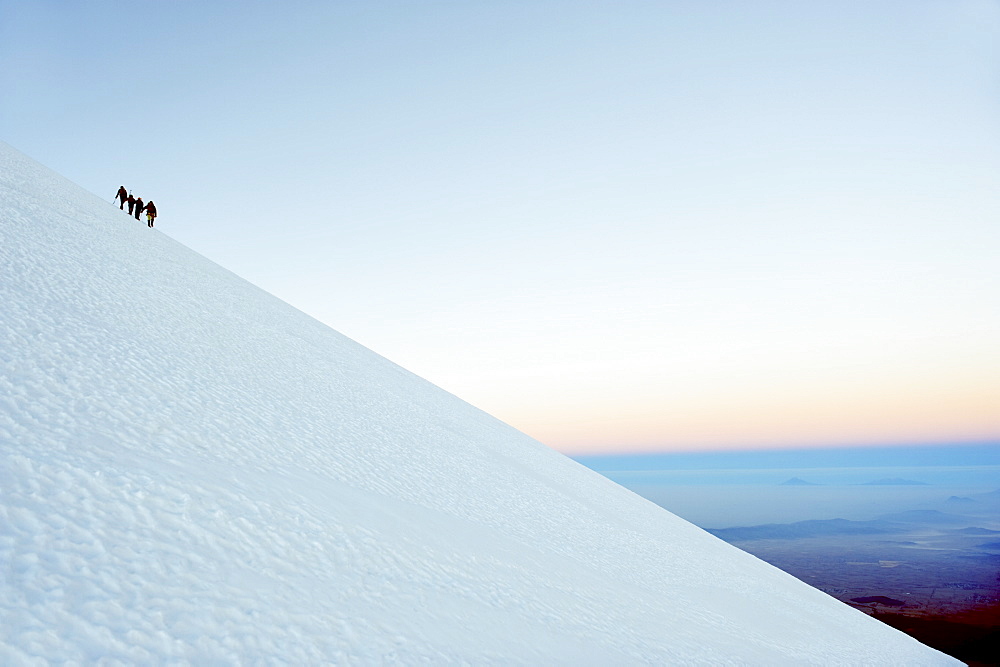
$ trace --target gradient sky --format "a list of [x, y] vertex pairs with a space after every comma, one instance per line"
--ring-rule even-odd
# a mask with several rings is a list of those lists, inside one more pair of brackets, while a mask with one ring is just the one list
[[1000, 2], [983, 0], [827, 2], [608, 1], [454, 2], [63, 2], [0, 2], [0, 139], [110, 201], [121, 183], [157, 203], [161, 230], [343, 333], [557, 449], [570, 453], [1000, 440]]

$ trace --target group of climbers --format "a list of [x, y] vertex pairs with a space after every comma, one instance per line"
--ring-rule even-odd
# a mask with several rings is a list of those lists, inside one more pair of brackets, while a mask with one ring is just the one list
[[121, 200], [120, 210], [124, 210], [126, 203], [128, 206], [128, 213], [134, 216], [136, 220], [140, 220], [140, 214], [145, 210], [148, 227], [153, 227], [157, 213], [156, 208], [152, 200], [144, 203], [141, 198], [135, 197], [122, 185], [116, 194], [115, 201]]

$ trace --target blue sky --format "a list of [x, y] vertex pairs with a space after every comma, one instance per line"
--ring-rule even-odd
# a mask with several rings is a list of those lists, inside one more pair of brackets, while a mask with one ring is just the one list
[[1000, 5], [994, 1], [904, 2], [133, 2], [19, 2], [0, 5], [0, 138], [110, 201], [120, 183], [158, 204], [159, 229], [389, 358], [560, 450], [572, 452], [1000, 440], [1000, 272], [996, 268], [1000, 214]]

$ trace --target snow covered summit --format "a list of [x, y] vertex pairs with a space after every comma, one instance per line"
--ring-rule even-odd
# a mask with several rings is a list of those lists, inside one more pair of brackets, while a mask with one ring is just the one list
[[764, 664], [953, 664], [952, 660], [709, 535], [374, 354], [0, 143], [0, 664], [75, 662], [231, 664], [412, 663], [657, 664], [734, 662]]

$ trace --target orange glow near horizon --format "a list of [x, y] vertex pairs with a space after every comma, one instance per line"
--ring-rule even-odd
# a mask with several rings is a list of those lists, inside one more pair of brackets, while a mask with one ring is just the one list
[[821, 388], [817, 386], [747, 393], [730, 391], [727, 395], [680, 398], [676, 396], [603, 405], [593, 404], [581, 413], [568, 405], [542, 413], [523, 413], [509, 422], [552, 448], [567, 454], [626, 452], [799, 448], [937, 442], [964, 442], [1000, 439], [1000, 382], [991, 385], [979, 383], [963, 386], [947, 383], [925, 386], [892, 387], [869, 383], [860, 387]]
[[[726, 303], [710, 309], [718, 317], [699, 320], [694, 312], [660, 320], [636, 307], [629, 309], [650, 319], [615, 317], [600, 326], [571, 327], [557, 319], [551, 331], [541, 326], [553, 320], [538, 315], [539, 326], [512, 329], [533, 334], [530, 342], [505, 333], [467, 342], [491, 353], [448, 373], [439, 372], [454, 359], [454, 348], [442, 348], [437, 358], [426, 358], [417, 372], [548, 446], [565, 453], [765, 449], [1000, 441], [1000, 351], [989, 319], [976, 314], [979, 301], [964, 303], [956, 297], [951, 318], [933, 317], [918, 308], [907, 318], [886, 301], [868, 303], [864, 318], [856, 318], [857, 303], [844, 295], [835, 309], [832, 301], [802, 301], [798, 310], [784, 305], [737, 317]], [[610, 299], [601, 306], [610, 310], [615, 302]]]

